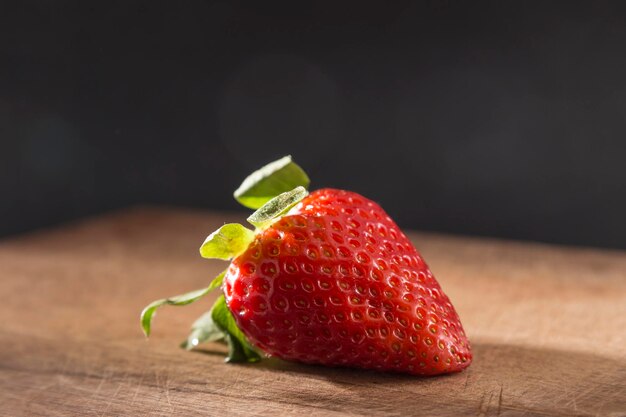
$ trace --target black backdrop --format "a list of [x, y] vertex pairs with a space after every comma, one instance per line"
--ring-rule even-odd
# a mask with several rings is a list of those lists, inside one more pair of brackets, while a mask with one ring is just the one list
[[355, 190], [381, 203], [403, 227], [626, 249], [626, 2], [512, 2], [408, 1], [292, 3], [208, 1], [0, 1], [0, 235], [6, 235], [138, 203], [156, 203], [235, 210], [231, 192], [251, 169], [288, 152], [312, 175], [314, 187], [331, 186]]

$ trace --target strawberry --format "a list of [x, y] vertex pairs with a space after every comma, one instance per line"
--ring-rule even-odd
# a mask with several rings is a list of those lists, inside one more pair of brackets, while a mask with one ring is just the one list
[[234, 195], [243, 205], [258, 209], [248, 220], [257, 227], [254, 232], [236, 224], [225, 225], [207, 238], [201, 249], [202, 256], [231, 260], [230, 266], [206, 289], [152, 303], [143, 311], [142, 322], [148, 335], [153, 312], [162, 304], [180, 305], [195, 301], [212, 289], [221, 286], [224, 293], [212, 310], [195, 323], [185, 346], [191, 348], [206, 340], [224, 340], [230, 345], [230, 361], [257, 361], [260, 357], [256, 350], [287, 360], [334, 366], [343, 366], [430, 375], [460, 371], [471, 363], [472, 353], [457, 313], [419, 253], [390, 217], [374, 202], [353, 192], [331, 189], [322, 189], [307, 195], [308, 176], [287, 157], [269, 165], [250, 176]]

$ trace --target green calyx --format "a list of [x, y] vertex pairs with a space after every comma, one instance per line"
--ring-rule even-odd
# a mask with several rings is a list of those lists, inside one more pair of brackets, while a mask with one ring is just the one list
[[[305, 173], [288, 155], [263, 167], [247, 177], [234, 194], [235, 199], [246, 207], [257, 210], [247, 218], [248, 222], [255, 227], [253, 231], [237, 223], [225, 224], [207, 237], [199, 249], [202, 257], [210, 259], [230, 260], [235, 258], [245, 251], [254, 240], [257, 233], [268, 227], [309, 194], [307, 190], [310, 180]], [[211, 310], [204, 314], [193, 323], [190, 334], [181, 346], [189, 350], [205, 342], [224, 342], [230, 347], [226, 362], [256, 362], [261, 358], [238, 327], [234, 318], [226, 303], [224, 296], [220, 295], [215, 302]], [[192, 303], [202, 298], [214, 289], [221, 287], [227, 271], [225, 270], [212, 280], [208, 287], [172, 297], [155, 301], [146, 306], [141, 314], [141, 325], [145, 335], [150, 336], [152, 321], [158, 308], [164, 305], [182, 306]]]
[[303, 186], [299, 186], [291, 190], [280, 194], [270, 200], [246, 219], [249, 223], [257, 227], [257, 229], [263, 229], [269, 226], [277, 219], [288, 212], [295, 205], [308, 195], [307, 191]]
[[228, 260], [235, 257], [244, 251], [254, 239], [254, 232], [237, 223], [233, 223], [224, 225], [207, 237], [199, 250], [202, 257], [210, 259], [215, 259]]
[[229, 352], [226, 362], [255, 362], [260, 360], [260, 356], [249, 343], [246, 338], [236, 324], [235, 320], [227, 306], [223, 295], [220, 295], [209, 312], [205, 313], [193, 323], [191, 331], [188, 337], [180, 346], [186, 349], [190, 350], [202, 343], [214, 341], [225, 342], [229, 347]]
[[305, 172], [296, 164], [292, 160], [291, 156], [286, 156], [264, 166], [247, 177], [240, 186], [234, 193], [235, 199], [244, 206], [255, 210], [260, 208], [269, 201], [275, 197], [285, 192], [290, 191], [299, 186], [307, 189], [310, 182], [309, 178]]

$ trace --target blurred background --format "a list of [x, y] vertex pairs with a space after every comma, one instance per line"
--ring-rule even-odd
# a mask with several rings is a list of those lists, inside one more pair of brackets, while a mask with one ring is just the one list
[[288, 3], [193, 0], [181, 1], [0, 1], [0, 236], [7, 236], [136, 204], [153, 204], [239, 211], [231, 193], [251, 170], [288, 153], [310, 173], [313, 188], [329, 186], [357, 191], [377, 201], [405, 228], [626, 249], [626, 2], [410, 1]]

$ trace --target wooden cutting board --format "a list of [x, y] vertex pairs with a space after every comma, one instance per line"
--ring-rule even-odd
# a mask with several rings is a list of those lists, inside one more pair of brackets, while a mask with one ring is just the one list
[[87, 221], [0, 242], [0, 415], [92, 416], [172, 416], [208, 415], [223, 416], [429, 415], [528, 416], [626, 416], [626, 253], [419, 233], [409, 234], [458, 310], [473, 345], [475, 361], [465, 372], [448, 376], [424, 378], [345, 369], [324, 368], [270, 360], [254, 365], [225, 365], [222, 345], [207, 344], [202, 352], [186, 352], [178, 347], [192, 321], [211, 306], [211, 297], [185, 308], [164, 307], [155, 320], [153, 337], [146, 342], [137, 321], [142, 307], [151, 300], [203, 287], [226, 265], [222, 262], [202, 260], [196, 250], [206, 235], [225, 222], [243, 220], [235, 215], [172, 209], [138, 208]]

